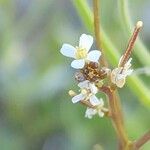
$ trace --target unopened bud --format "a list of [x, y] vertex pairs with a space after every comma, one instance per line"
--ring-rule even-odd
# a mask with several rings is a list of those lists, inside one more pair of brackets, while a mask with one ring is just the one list
[[142, 21], [138, 21], [136, 25], [137, 28], [141, 28], [143, 26], [143, 22]]
[[76, 72], [75, 74], [75, 78], [78, 82], [82, 82], [82, 81], [86, 80], [82, 72]]
[[72, 97], [76, 95], [76, 94], [73, 90], [69, 90], [68, 94]]

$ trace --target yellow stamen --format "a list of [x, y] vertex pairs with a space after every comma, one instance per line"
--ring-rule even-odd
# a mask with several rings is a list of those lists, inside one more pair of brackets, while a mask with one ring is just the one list
[[85, 95], [89, 92], [85, 89], [81, 89], [81, 93], [84, 95]]
[[76, 59], [83, 59], [87, 57], [87, 50], [86, 49], [77, 47], [77, 51], [75, 55], [76, 55]]

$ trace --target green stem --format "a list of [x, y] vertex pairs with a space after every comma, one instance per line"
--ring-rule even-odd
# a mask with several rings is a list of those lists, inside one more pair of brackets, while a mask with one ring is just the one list
[[96, 44], [98, 48], [98, 49], [102, 51], [102, 55], [100, 59], [100, 64], [103, 66], [108, 67], [108, 64], [106, 60], [105, 61], [103, 54], [104, 56], [104, 54], [101, 43], [101, 37], [100, 22], [100, 14], [99, 16], [100, 10], [99, 12], [100, 8], [99, 3], [100, 5], [99, 0], [93, 0], [93, 6], [94, 20], [94, 31], [96, 40]]

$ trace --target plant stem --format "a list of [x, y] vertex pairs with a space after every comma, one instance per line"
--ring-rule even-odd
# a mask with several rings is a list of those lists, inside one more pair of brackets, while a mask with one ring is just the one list
[[135, 141], [134, 145], [135, 149], [136, 150], [140, 149], [146, 142], [150, 141], [150, 131], [149, 131], [142, 136], [142, 137]]
[[108, 97], [109, 101], [109, 105], [112, 118], [113, 124], [114, 127], [117, 133], [118, 139], [119, 139], [120, 147], [122, 150], [126, 150], [125, 149], [128, 145], [129, 142], [128, 137], [124, 128], [123, 122], [122, 121], [123, 119], [121, 113], [122, 115], [121, 109], [116, 98], [116, 94], [114, 90], [113, 92], [109, 87], [102, 86], [104, 87], [100, 88], [100, 91], [104, 92]]
[[122, 62], [121, 60], [120, 67], [123, 67], [128, 60], [132, 52], [132, 50], [138, 35], [141, 28], [142, 28], [143, 24], [141, 21], [138, 21], [136, 25], [133, 33], [130, 39], [127, 47], [124, 54], [123, 55]]
[[102, 66], [108, 67], [108, 64], [104, 58], [103, 54], [104, 55], [101, 43], [101, 36], [100, 21], [100, 14], [99, 16], [100, 10], [99, 12], [100, 8], [99, 1], [101, 0], [93, 0], [93, 6], [94, 20], [94, 30], [96, 41], [97, 48], [102, 51], [102, 55], [100, 61], [100, 64], [102, 64]]
[[[110, 102], [109, 100], [110, 107], [113, 123], [118, 135], [119, 143], [121, 144], [121, 148], [122, 147], [128, 143], [128, 138], [124, 129], [123, 121], [123, 117], [120, 105], [120, 99], [116, 91], [113, 91], [113, 93], [109, 92], [109, 93], [108, 97], [109, 95]], [[98, 48], [102, 50], [101, 45], [100, 29], [99, 10], [99, 0], [93, 0], [93, 4], [94, 20], [94, 29], [95, 35], [97, 46]], [[103, 56], [101, 59], [101, 63], [103, 66], [107, 66], [108, 68], [108, 64], [107, 62], [104, 58]], [[104, 53], [103, 50], [102, 53]]]
[[[127, 36], [130, 35], [132, 30], [131, 30], [133, 27], [133, 25], [131, 17], [129, 8], [128, 3], [128, 1], [131, 2], [128, 0], [118, 0], [119, 7], [118, 7], [120, 11], [119, 15], [120, 14], [121, 21], [125, 32]], [[143, 43], [140, 39], [137, 39], [136, 46], [135, 44], [136, 51], [134, 51], [134, 53], [138, 59], [141, 63], [142, 64], [145, 66], [149, 66], [150, 64], [150, 60], [149, 58], [150, 54], [148, 49]]]
[[[136, 75], [129, 77], [127, 83], [130, 88], [138, 98], [138, 100], [148, 108], [149, 108], [150, 104], [149, 90], [148, 88], [140, 78]], [[112, 66], [116, 66], [118, 64], [118, 60], [120, 56], [120, 54], [117, 50], [117, 49], [114, 44], [115, 43], [112, 43], [109, 37], [106, 33], [102, 26], [101, 27], [101, 42], [102, 46], [105, 50], [104, 52], [107, 59], [111, 64]], [[93, 14], [88, 5], [86, 0], [73, 0], [73, 3], [79, 15], [79, 16], [83, 22], [88, 31], [92, 33], [93, 31]], [[142, 60], [144, 60], [143, 58], [142, 56]]]

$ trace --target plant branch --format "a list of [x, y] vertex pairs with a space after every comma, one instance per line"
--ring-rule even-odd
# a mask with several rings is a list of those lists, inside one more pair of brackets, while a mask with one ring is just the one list
[[136, 150], [137, 150], [143, 146], [146, 142], [150, 141], [150, 131], [149, 131], [142, 136], [142, 137], [135, 141], [134, 146]]
[[[128, 1], [130, 0], [118, 0], [118, 4], [120, 12], [119, 15], [120, 13], [120, 17], [122, 24], [122, 25], [127, 36], [130, 35], [132, 30], [131, 29], [133, 28], [133, 24], [130, 13], [129, 7], [128, 4], [129, 6]], [[150, 60], [149, 58], [150, 54], [148, 49], [147, 48], [140, 39], [137, 39], [136, 46], [135, 44], [136, 51], [134, 51], [134, 53], [140, 62], [145, 66], [149, 66], [150, 64]]]
[[[128, 144], [128, 138], [125, 131], [124, 132], [123, 117], [120, 105], [120, 99], [116, 91], [114, 92], [109, 92], [107, 93], [110, 100], [109, 99], [110, 108], [111, 112], [110, 112], [112, 117], [113, 123], [118, 135], [119, 143], [122, 145], [119, 147], [124, 147], [124, 144], [125, 146], [127, 142]], [[100, 5], [99, 7], [99, 0], [93, 0], [93, 5], [94, 21], [94, 29], [96, 41], [97, 47], [102, 50], [101, 45], [100, 28], [100, 24], [99, 9]], [[101, 59], [101, 63], [103, 66], [107, 66], [108, 68], [108, 64], [107, 62], [104, 58], [103, 56]], [[103, 50], [102, 53], [104, 53]]]
[[111, 116], [113, 123], [114, 127], [117, 133], [119, 141], [121, 145], [121, 147], [125, 147], [127, 146], [129, 142], [128, 137], [124, 128], [124, 126], [122, 122], [123, 118], [122, 120], [121, 111], [120, 113], [121, 108], [118, 108], [118, 105], [116, 99], [117, 101], [116, 97], [115, 92], [110, 89], [110, 87], [108, 87], [104, 86], [99, 89], [99, 90], [105, 93], [108, 97], [110, 110], [112, 117]]
[[142, 28], [143, 24], [143, 22], [142, 21], [138, 21], [136, 25], [133, 33], [130, 39], [127, 47], [124, 54], [123, 55], [122, 62], [121, 60], [120, 67], [123, 67], [128, 60], [132, 52], [132, 50], [138, 35], [141, 28]]
[[99, 16], [100, 10], [99, 12], [100, 8], [99, 1], [101, 0], [93, 0], [93, 6], [94, 20], [94, 30], [96, 41], [97, 48], [102, 51], [102, 55], [100, 61], [100, 62], [102, 65], [103, 66], [108, 67], [108, 64], [104, 58], [103, 54], [104, 56], [104, 54], [101, 43], [101, 35], [100, 20], [100, 14]]

